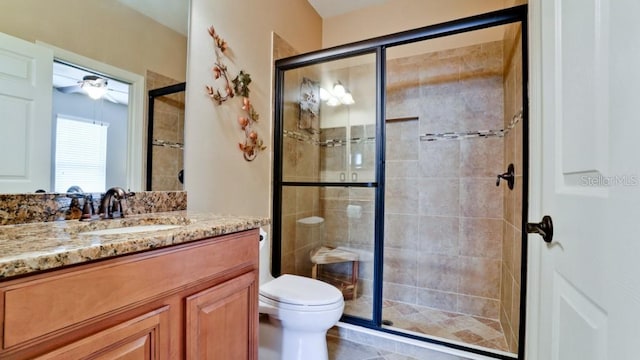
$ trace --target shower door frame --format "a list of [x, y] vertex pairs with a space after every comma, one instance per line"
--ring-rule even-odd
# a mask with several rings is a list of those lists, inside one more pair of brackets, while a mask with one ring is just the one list
[[[518, 351], [516, 358], [486, 350], [391, 329], [382, 326], [384, 243], [385, 138], [386, 66], [386, 48], [514, 23], [520, 23], [522, 27], [522, 88], [523, 120], [522, 219], [521, 228], [526, 230], [529, 165], [528, 114], [528, 71], [527, 4], [500, 10], [361, 41], [320, 50], [276, 60], [275, 68], [274, 154], [272, 245], [272, 264], [271, 273], [276, 277], [281, 274], [281, 252], [282, 190], [283, 186], [334, 187], [362, 187], [375, 189], [375, 197], [373, 295], [372, 319], [368, 320], [344, 314], [341, 320], [348, 323], [388, 333], [499, 359], [524, 359], [526, 316], [526, 294], [527, 260], [526, 231], [522, 232], [520, 240], [522, 244], [521, 265], [520, 317]], [[343, 59], [366, 54], [376, 54], [376, 173], [374, 182], [297, 182], [283, 181], [283, 130], [284, 116], [282, 104], [284, 100], [284, 75], [286, 71], [330, 61]]]
[[148, 107], [147, 111], [148, 115], [147, 136], [146, 173], [146, 191], [152, 191], [153, 159], [153, 148], [155, 105], [155, 98], [158, 97], [169, 95], [186, 91], [186, 82], [183, 82], [151, 90], [148, 91]]

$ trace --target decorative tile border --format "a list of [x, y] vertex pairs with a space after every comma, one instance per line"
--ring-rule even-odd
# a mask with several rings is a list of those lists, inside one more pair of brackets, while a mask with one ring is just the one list
[[326, 147], [335, 147], [346, 146], [347, 143], [355, 144], [368, 143], [375, 143], [375, 137], [365, 137], [361, 138], [357, 137], [349, 140], [343, 139], [331, 139], [319, 142], [319, 146]]
[[461, 132], [432, 133], [427, 133], [420, 135], [420, 141], [430, 141], [453, 140], [458, 140], [471, 138], [484, 137], [488, 138], [493, 137], [503, 137], [505, 134], [504, 130], [481, 130], [483, 131]]
[[184, 146], [182, 143], [174, 142], [163, 140], [154, 139], [152, 143], [153, 146], [167, 147], [172, 148], [177, 148], [182, 150]]
[[[482, 138], [503, 137], [517, 125], [523, 118], [523, 111], [521, 108], [512, 118], [509, 124], [505, 129], [491, 130], [484, 130], [465, 132], [424, 133], [420, 135], [420, 141], [426, 141], [457, 140], [472, 138]], [[320, 141], [316, 137], [293, 131], [283, 130], [283, 136], [290, 138], [317, 146], [324, 147], [336, 147], [345, 146], [348, 142], [353, 143], [375, 143], [375, 137], [353, 138], [349, 140], [343, 139], [331, 139]]]
[[375, 143], [375, 137], [354, 137], [349, 140], [345, 139], [330, 139], [322, 141], [312, 136], [297, 132], [287, 130], [283, 130], [283, 136], [311, 144], [312, 145], [323, 147], [336, 147], [345, 146], [349, 141], [351, 144], [368, 143]]
[[319, 140], [315, 137], [311, 135], [306, 134], [294, 131], [291, 131], [284, 129], [283, 132], [284, 137], [287, 137], [296, 140], [309, 143], [313, 145], [319, 145]]
[[480, 138], [503, 137], [511, 130], [515, 127], [518, 122], [522, 121], [523, 115], [522, 109], [511, 118], [509, 125], [505, 129], [493, 130], [485, 130], [465, 132], [456, 132], [434, 133], [427, 133], [420, 135], [420, 140], [423, 141], [457, 140], [472, 138]]

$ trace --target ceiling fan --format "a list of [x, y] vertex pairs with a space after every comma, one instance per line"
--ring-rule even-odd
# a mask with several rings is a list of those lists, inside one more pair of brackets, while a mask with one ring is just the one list
[[76, 85], [57, 87], [57, 90], [63, 93], [75, 93], [80, 92], [85, 93], [92, 99], [96, 100], [103, 98], [114, 103], [118, 103], [119, 102], [108, 94], [108, 79], [95, 75], [85, 75], [81, 81], [78, 81]]

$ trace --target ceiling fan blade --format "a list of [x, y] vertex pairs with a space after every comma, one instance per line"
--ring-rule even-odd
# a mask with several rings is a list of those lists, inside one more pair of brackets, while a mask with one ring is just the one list
[[112, 96], [111, 96], [108, 92], [103, 95], [103, 98], [113, 103], [117, 104], [121, 103], [119, 101]]
[[78, 85], [70, 85], [72, 86], [68, 86], [58, 87], [56, 88], [57, 90], [63, 93], [73, 93], [77, 92], [81, 90], [81, 87]]

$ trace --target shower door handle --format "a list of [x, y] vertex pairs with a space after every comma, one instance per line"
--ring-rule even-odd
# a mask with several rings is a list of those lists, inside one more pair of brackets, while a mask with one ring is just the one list
[[540, 223], [527, 223], [527, 233], [535, 233], [541, 235], [544, 241], [548, 243], [552, 242], [553, 236], [553, 222], [551, 216], [545, 215]]
[[500, 186], [500, 181], [501, 179], [506, 181], [509, 189], [513, 190], [515, 182], [515, 172], [514, 165], [509, 163], [508, 167], [507, 172], [506, 172], [502, 174], [498, 174], [497, 177], [496, 186]]

